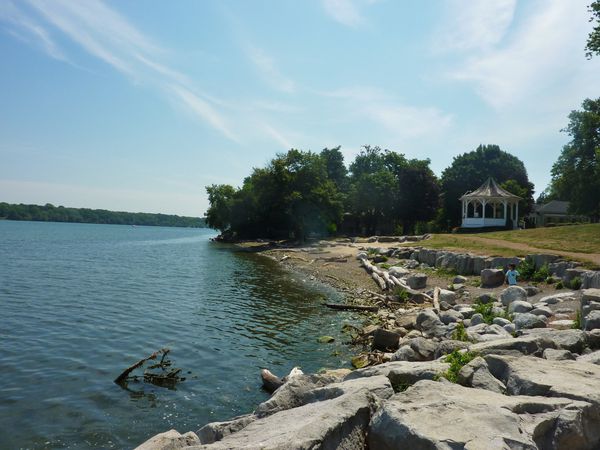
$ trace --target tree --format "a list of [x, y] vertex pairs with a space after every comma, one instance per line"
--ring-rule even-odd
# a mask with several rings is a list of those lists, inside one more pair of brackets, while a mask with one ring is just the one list
[[522, 216], [528, 213], [533, 203], [533, 184], [529, 181], [526, 169], [522, 161], [516, 157], [502, 150], [496, 145], [481, 145], [475, 150], [455, 157], [451, 165], [442, 172], [441, 181], [442, 203], [443, 208], [442, 213], [438, 219], [441, 227], [460, 225], [461, 215], [461, 204], [459, 199], [462, 195], [479, 187], [488, 177], [492, 177], [501, 184], [513, 179], [515, 184], [511, 183], [511, 187], [517, 185], [522, 191], [525, 202]]
[[340, 146], [330, 149], [326, 148], [321, 151], [320, 156], [325, 164], [328, 178], [337, 186], [338, 191], [343, 192], [347, 192], [348, 184], [347, 170], [344, 164], [344, 157], [340, 150]]
[[594, 0], [588, 7], [589, 12], [591, 13], [590, 22], [597, 22], [593, 29], [589, 34], [586, 46], [586, 58], [591, 59], [593, 55], [600, 55], [600, 0]]
[[589, 216], [594, 221], [598, 221], [600, 217], [600, 98], [594, 100], [586, 99], [582, 104], [583, 111], [572, 111], [569, 115], [570, 122], [564, 131], [572, 138], [570, 142], [564, 146], [560, 156], [553, 166], [550, 193], [553, 197], [570, 202], [570, 209], [572, 213]]
[[215, 184], [206, 187], [210, 206], [205, 215], [206, 222], [209, 227], [224, 231], [230, 227], [231, 223], [231, 210], [232, 202], [236, 191], [231, 185], [216, 185]]

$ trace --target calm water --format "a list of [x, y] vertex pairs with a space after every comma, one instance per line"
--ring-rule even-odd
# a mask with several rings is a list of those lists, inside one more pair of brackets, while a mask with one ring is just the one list
[[[348, 356], [340, 329], [342, 321], [352, 319], [349, 315], [331, 312], [319, 305], [324, 295], [337, 300], [335, 292], [283, 271], [271, 260], [208, 242], [214, 233], [208, 230], [128, 226], [0, 221], [0, 448], [133, 448], [155, 433], [175, 428], [181, 431], [195, 430], [202, 424], [249, 412], [268, 396], [260, 390], [259, 368], [266, 367], [282, 375], [298, 364], [306, 371], [347, 365]], [[130, 383], [127, 391], [111, 381], [130, 364], [164, 346], [170, 347], [173, 365], [183, 368], [187, 380], [171, 390], [144, 383]], [[336, 336], [335, 344], [318, 344], [315, 338], [324, 334]]]

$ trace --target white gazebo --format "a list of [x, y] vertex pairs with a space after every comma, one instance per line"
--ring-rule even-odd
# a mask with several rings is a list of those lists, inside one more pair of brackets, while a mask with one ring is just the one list
[[462, 204], [462, 228], [469, 228], [498, 227], [503, 227], [507, 225], [507, 219], [512, 219], [512, 228], [516, 229], [518, 226], [518, 203], [521, 197], [514, 195], [500, 187], [493, 178], [489, 177], [486, 182], [473, 192], [469, 192], [460, 197]]

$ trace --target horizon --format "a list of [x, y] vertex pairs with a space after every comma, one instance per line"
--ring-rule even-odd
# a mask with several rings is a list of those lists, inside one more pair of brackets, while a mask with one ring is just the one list
[[0, 1], [0, 52], [7, 65], [0, 75], [3, 101], [0, 107], [0, 160], [4, 169], [0, 181], [0, 198], [8, 203], [46, 204], [124, 212], [145, 212], [203, 218], [208, 205], [205, 185], [216, 184], [240, 186], [252, 167], [262, 167], [277, 154], [293, 148], [315, 152], [340, 145], [347, 166], [364, 145], [375, 145], [418, 159], [430, 158], [432, 171], [439, 177], [455, 156], [475, 150], [479, 144], [494, 144], [523, 161], [537, 196], [550, 184], [550, 170], [570, 136], [560, 131], [568, 125], [568, 114], [600, 91], [600, 59], [586, 60], [584, 46], [591, 27], [586, 0], [519, 1], [451, 0], [414, 4], [377, 0], [256, 1], [252, 2], [217, 1], [165, 3], [153, 0], [142, 3], [92, 0], [82, 3], [63, 0]]

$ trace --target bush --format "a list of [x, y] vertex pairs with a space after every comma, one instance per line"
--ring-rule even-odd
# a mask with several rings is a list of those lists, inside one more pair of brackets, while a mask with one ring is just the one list
[[452, 339], [455, 340], [466, 342], [468, 342], [468, 336], [466, 332], [464, 324], [462, 322], [458, 322], [457, 326], [453, 332], [452, 335]]
[[458, 350], [454, 350], [453, 352], [446, 356], [445, 361], [450, 364], [450, 368], [445, 372], [440, 375], [453, 383], [456, 383], [458, 378], [458, 374], [462, 367], [469, 363], [478, 356], [476, 352], [461, 352]]
[[521, 278], [524, 280], [531, 280], [533, 277], [535, 273], [535, 267], [533, 261], [530, 261], [530, 260], [526, 258], [522, 260], [517, 269], [519, 273]]
[[564, 285], [562, 281], [558, 281], [555, 286], [556, 289], [559, 290], [564, 288]]
[[534, 281], [541, 282], [546, 280], [550, 275], [549, 269], [547, 264], [545, 264], [536, 271], [534, 273], [531, 279]]
[[505, 311], [499, 314], [495, 313], [493, 310], [494, 306], [492, 303], [484, 304], [479, 301], [473, 305], [475, 312], [480, 314], [483, 316], [483, 320], [488, 324], [492, 324], [495, 317], [499, 317], [504, 318], [510, 320], [510, 315]]
[[396, 286], [393, 292], [400, 302], [405, 303], [409, 301], [411, 297], [411, 294], [401, 286]]
[[578, 290], [581, 288], [582, 282], [581, 278], [579, 277], [574, 277], [569, 283], [569, 285], [570, 289], [574, 290]]

